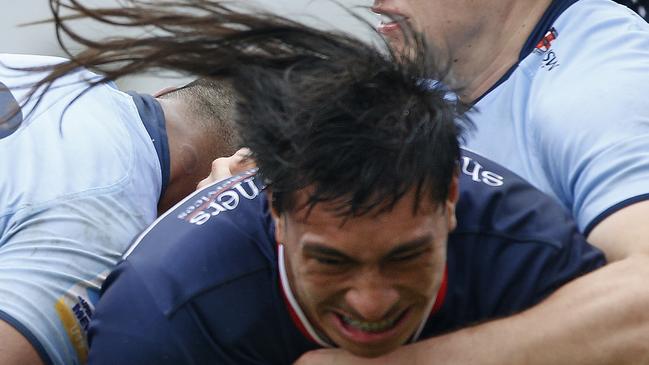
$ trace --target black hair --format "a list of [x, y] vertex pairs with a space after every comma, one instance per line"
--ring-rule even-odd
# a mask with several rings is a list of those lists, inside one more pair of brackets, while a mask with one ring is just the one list
[[[333, 202], [340, 215], [352, 216], [389, 210], [407, 193], [414, 190], [418, 198], [440, 203], [446, 200], [459, 156], [458, 137], [463, 126], [456, 121], [462, 120], [458, 102], [447, 98], [447, 90], [424, 81], [430, 79], [442, 80], [443, 76], [422, 37], [402, 24], [407, 41], [407, 51], [398, 52], [366, 43], [344, 33], [317, 29], [271, 13], [234, 10], [221, 1], [198, 0], [142, 1], [124, 1], [118, 8], [87, 8], [75, 0], [50, 0], [60, 41], [65, 35], [89, 48], [84, 53], [71, 55], [71, 62], [55, 68], [46, 83], [80, 66], [100, 69], [110, 80], [147, 69], [168, 69], [187, 72], [200, 77], [228, 77], [237, 93], [236, 127], [241, 143], [249, 148], [263, 178], [273, 192], [275, 208], [280, 212], [295, 208], [294, 193], [309, 187], [309, 206], [322, 202]], [[118, 27], [146, 27], [148, 31], [142, 37], [119, 37], [98, 41], [87, 38], [69, 27], [68, 22], [81, 16]], [[60, 16], [60, 9], [71, 11], [72, 15]]]
[[212, 158], [223, 156], [229, 156], [235, 153], [240, 144], [236, 136], [233, 118], [236, 101], [236, 93], [228, 80], [220, 78], [199, 78], [187, 84], [160, 95], [159, 98], [180, 100], [185, 106], [188, 127], [198, 129], [205, 138], [211, 140], [216, 139], [218, 143], [212, 142], [200, 147], [206, 155]]

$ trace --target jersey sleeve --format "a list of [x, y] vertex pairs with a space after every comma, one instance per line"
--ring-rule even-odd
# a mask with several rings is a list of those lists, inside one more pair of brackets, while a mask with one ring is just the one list
[[139, 216], [128, 214], [132, 206], [124, 203], [127, 199], [122, 189], [97, 196], [88, 195], [52, 202], [47, 209], [23, 208], [10, 217], [8, 234], [0, 239], [0, 312], [19, 323], [25, 330], [21, 331], [25, 337], [30, 338], [34, 347], [43, 349], [43, 355], [56, 363], [70, 363], [83, 362], [87, 354], [86, 331], [101, 283], [138, 231], [146, 225], [146, 220]]
[[[535, 152], [555, 191], [565, 205], [570, 207], [580, 229], [587, 234], [600, 222], [611, 214], [631, 204], [649, 199], [649, 152], [649, 104], [646, 99], [649, 94], [649, 25], [639, 19], [626, 26], [624, 37], [620, 36], [618, 27], [609, 32], [598, 29], [585, 36], [583, 42], [588, 45], [587, 50], [577, 54], [574, 59], [565, 59], [561, 65], [553, 70], [539, 72], [557, 72], [544, 89], [544, 94], [534, 94], [530, 96], [535, 102], [533, 130], [529, 132], [535, 136]], [[564, 49], [558, 49], [558, 56], [566, 53]]]
[[[267, 339], [277, 334], [273, 272], [270, 267], [274, 253], [266, 208], [266, 200], [252, 171], [214, 184], [194, 193], [162, 216], [139, 237], [124, 256], [124, 260], [107, 279], [89, 331], [89, 364], [198, 364], [251, 365], [279, 363], [262, 356], [256, 356], [259, 349], [272, 353], [280, 351], [268, 343]], [[257, 329], [257, 324], [263, 322], [265, 327]], [[262, 337], [262, 333], [273, 333]]]

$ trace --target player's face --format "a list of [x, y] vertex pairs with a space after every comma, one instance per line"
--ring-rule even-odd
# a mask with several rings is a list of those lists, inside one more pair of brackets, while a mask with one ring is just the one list
[[[392, 211], [381, 214], [342, 219], [334, 214], [326, 203], [317, 204], [307, 217], [305, 209], [276, 216], [278, 242], [284, 244], [287, 274], [291, 288], [305, 314], [318, 331], [340, 347], [360, 356], [371, 357], [382, 355], [407, 342], [428, 315], [439, 288], [445, 267], [447, 238], [449, 231], [455, 227], [454, 200], [450, 199], [446, 204], [436, 205], [422, 203], [417, 213], [413, 213], [413, 194], [409, 194], [400, 201]], [[304, 198], [304, 193], [298, 193], [298, 198]]]
[[[423, 33], [434, 48], [438, 57], [448, 57], [454, 48], [461, 46], [474, 37], [488, 19], [488, 15], [485, 10], [499, 0], [483, 0], [479, 1], [465, 0], [374, 0], [373, 11], [384, 16], [378, 28], [379, 32], [398, 48], [402, 45], [403, 39], [402, 28], [399, 23], [404, 22], [409, 24], [415, 31]], [[399, 21], [392, 21], [389, 17], [393, 18]]]

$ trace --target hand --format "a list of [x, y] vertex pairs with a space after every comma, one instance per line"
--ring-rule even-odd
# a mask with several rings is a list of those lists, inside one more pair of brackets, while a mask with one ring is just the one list
[[219, 158], [213, 161], [210, 175], [198, 183], [197, 190], [199, 190], [217, 181], [221, 181], [234, 175], [255, 167], [256, 165], [254, 161], [250, 158], [250, 150], [246, 148], [241, 148], [231, 156]]

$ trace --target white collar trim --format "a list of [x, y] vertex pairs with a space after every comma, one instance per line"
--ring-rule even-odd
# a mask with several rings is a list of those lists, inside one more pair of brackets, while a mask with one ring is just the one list
[[284, 252], [284, 248], [283, 244], [278, 244], [278, 258], [280, 278], [282, 289], [292, 309], [299, 319], [301, 323], [313, 340], [321, 346], [328, 348], [334, 347], [330, 343], [324, 340], [317, 332], [308, 320], [292, 292], [287, 275], [285, 267]]

